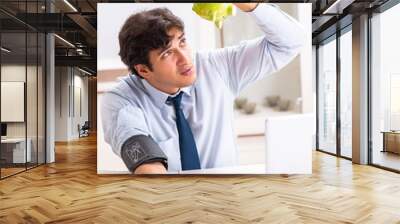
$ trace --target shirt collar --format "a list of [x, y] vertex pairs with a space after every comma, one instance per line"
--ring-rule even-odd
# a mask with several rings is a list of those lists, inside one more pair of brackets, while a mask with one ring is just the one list
[[166, 102], [169, 96], [173, 97], [175, 96], [181, 91], [188, 95], [189, 96], [191, 96], [192, 85], [185, 87], [181, 88], [176, 94], [171, 95], [163, 92], [159, 90], [154, 87], [144, 79], [141, 79], [141, 83], [142, 82], [146, 92], [148, 93], [152, 101], [160, 108], [166, 105]]

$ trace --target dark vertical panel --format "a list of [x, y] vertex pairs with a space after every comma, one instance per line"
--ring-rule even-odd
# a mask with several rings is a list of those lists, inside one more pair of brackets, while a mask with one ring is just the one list
[[340, 158], [341, 154], [341, 104], [340, 106], [341, 100], [341, 73], [340, 52], [340, 38], [341, 34], [340, 30], [337, 30], [336, 35], [336, 153]]
[[[25, 25], [25, 86], [24, 91], [25, 91], [24, 95], [25, 95], [24, 109], [24, 113], [25, 131], [25, 170], [27, 170], [27, 149], [28, 145], [27, 140], [27, 132], [28, 134], [27, 125], [27, 79], [28, 81], [27, 77], [28, 69], [27, 71], [28, 61], [28, 52], [27, 48], [28, 44], [28, 27], [26, 23], [25, 22], [26, 27]], [[28, 12], [27, 11], [27, 0], [25, 2], [25, 12]], [[27, 21], [27, 14], [25, 13], [25, 21]]]
[[71, 89], [72, 97], [71, 95], [72, 103], [71, 101], [72, 107], [72, 117], [75, 118], [75, 71], [74, 67], [71, 67], [71, 71], [72, 71], [71, 75], [71, 79], [72, 85]]
[[82, 117], [82, 92], [81, 88], [79, 89], [80, 93], [80, 100], [79, 98], [80, 102], [80, 117]]
[[[47, 38], [48, 34], [46, 31], [44, 34], [44, 56], [43, 54], [44, 62], [44, 66], [42, 70], [42, 75], [44, 74], [43, 80], [44, 84], [44, 112], [44, 137], [43, 135], [44, 143], [44, 163], [48, 162], [47, 161], [47, 144], [48, 146], [47, 139], [47, 78], [48, 74], [47, 69], [47, 46], [48, 42]], [[50, 3], [46, 0], [44, 0], [45, 9], [45, 13], [49, 13], [49, 7], [48, 7]]]
[[316, 45], [316, 149], [319, 149], [319, 45]]
[[367, 116], [368, 122], [367, 126], [368, 132], [368, 164], [372, 164], [373, 162], [373, 154], [372, 133], [372, 82], [371, 84], [372, 76], [372, 72], [371, 74], [372, 68], [371, 64], [372, 50], [372, 29], [371, 22], [372, 18], [372, 14], [371, 10], [368, 14], [367, 27], [368, 27], [367, 34], [368, 53], [367, 54], [367, 67], [368, 65], [367, 73], [368, 93], [367, 98], [368, 106], [367, 104], [368, 109]]
[[[37, 31], [36, 34], [36, 162], [35, 166], [38, 166], [39, 162], [39, 35]], [[36, 1], [36, 13], [39, 13], [39, 3], [40, 2]]]
[[[1, 155], [2, 149], [2, 144], [0, 144], [0, 179], [2, 179], [2, 171], [3, 163], [1, 157], [2, 159], [2, 153]], [[2, 75], [1, 71], [2, 65], [2, 53], [0, 49], [0, 85], [2, 80]], [[2, 24], [0, 21], [0, 48], [2, 45]], [[1, 85], [0, 86], [0, 125], [1, 123], [1, 109], [2, 111], [1, 104]]]

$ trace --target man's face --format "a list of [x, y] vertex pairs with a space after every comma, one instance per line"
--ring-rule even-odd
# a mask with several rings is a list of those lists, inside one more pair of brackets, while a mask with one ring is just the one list
[[153, 50], [149, 52], [149, 59], [152, 66], [152, 71], [143, 65], [136, 65], [136, 69], [144, 79], [146, 79], [151, 85], [159, 90], [169, 94], [175, 94], [180, 88], [192, 85], [196, 78], [196, 74], [195, 67], [192, 62], [190, 47], [187, 45], [185, 36], [183, 32], [176, 28], [171, 28], [168, 32], [169, 36], [173, 37], [169, 44], [166, 48]]

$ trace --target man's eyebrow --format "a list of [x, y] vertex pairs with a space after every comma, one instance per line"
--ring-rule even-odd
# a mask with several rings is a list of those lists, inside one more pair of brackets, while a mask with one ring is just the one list
[[[166, 46], [162, 48], [161, 49], [159, 55], [160, 55], [170, 48], [171, 46], [171, 42], [173, 41], [170, 41], [167, 46]], [[178, 40], [181, 40], [185, 35], [185, 34], [183, 31], [182, 33], [178, 38]]]
[[178, 38], [179, 40], [183, 38], [185, 34], [183, 31], [182, 33]]

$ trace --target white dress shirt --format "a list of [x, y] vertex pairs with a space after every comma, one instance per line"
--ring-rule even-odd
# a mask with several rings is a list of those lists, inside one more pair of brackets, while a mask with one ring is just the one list
[[[233, 126], [233, 101], [242, 89], [267, 75], [277, 71], [293, 59], [302, 47], [304, 39], [304, 31], [299, 23], [273, 5], [260, 3], [253, 11], [248, 13], [252, 16], [265, 35], [259, 38], [243, 42], [240, 45], [202, 52], [196, 52], [193, 59], [196, 67], [197, 78], [193, 85], [181, 89], [184, 93], [182, 97], [182, 110], [190, 126], [194, 136], [200, 160], [201, 168], [212, 168], [228, 166], [234, 166], [238, 164], [238, 153], [235, 141], [236, 137]], [[120, 156], [121, 147], [126, 140], [132, 136], [142, 134], [150, 136], [156, 141], [168, 158], [168, 171], [181, 171], [179, 144], [179, 139], [173, 106], [165, 103], [169, 95], [160, 91], [153, 87], [145, 80], [132, 74], [121, 79], [116, 87], [104, 94], [103, 102], [101, 109], [105, 141], [110, 144], [114, 152]]]

